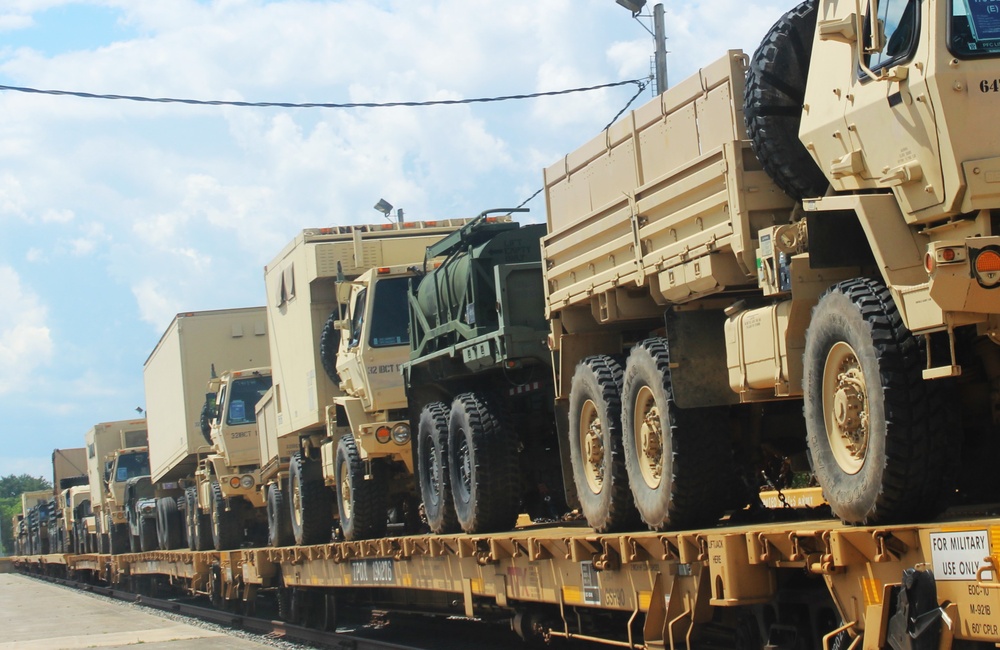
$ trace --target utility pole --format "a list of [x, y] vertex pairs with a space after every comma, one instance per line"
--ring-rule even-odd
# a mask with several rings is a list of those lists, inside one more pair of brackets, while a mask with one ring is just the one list
[[[630, 11], [633, 17], [654, 39], [654, 46], [655, 95], [662, 94], [668, 87], [666, 55], [666, 39], [664, 23], [665, 10], [662, 3], [657, 3], [654, 7], [652, 16], [641, 13], [646, 4], [646, 0], [616, 0], [617, 3]], [[639, 20], [640, 17], [645, 18], [652, 17], [654, 29], [650, 30], [643, 22]]]
[[655, 71], [657, 94], [661, 94], [667, 90], [668, 86], [666, 55], [666, 40], [664, 22], [664, 7], [662, 3], [657, 3], [654, 7], [653, 15], [655, 50]]

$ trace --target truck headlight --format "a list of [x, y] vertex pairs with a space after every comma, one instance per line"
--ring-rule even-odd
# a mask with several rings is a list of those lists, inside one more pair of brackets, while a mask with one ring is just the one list
[[399, 445], [403, 445], [410, 441], [410, 428], [408, 424], [403, 423], [399, 423], [392, 428], [391, 436], [394, 442]]
[[245, 489], [251, 489], [254, 485], [254, 478], [250, 475], [244, 475], [240, 481], [241, 487]]
[[1000, 285], [1000, 247], [987, 247], [976, 252], [972, 266], [976, 278], [980, 285], [986, 288], [993, 288]]
[[381, 426], [376, 429], [375, 434], [376, 441], [381, 444], [385, 444], [389, 442], [392, 437], [392, 431], [386, 426]]

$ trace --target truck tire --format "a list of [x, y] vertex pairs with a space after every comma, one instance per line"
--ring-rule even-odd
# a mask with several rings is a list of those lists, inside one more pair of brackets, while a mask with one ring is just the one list
[[780, 18], [766, 35], [751, 59], [744, 93], [744, 114], [749, 137], [758, 160], [771, 178], [787, 195], [798, 200], [825, 195], [829, 182], [798, 137], [817, 15], [817, 0], [806, 0]]
[[388, 493], [388, 470], [380, 460], [370, 461], [370, 478], [366, 479], [365, 465], [357, 451], [353, 435], [346, 435], [341, 437], [337, 447], [335, 466], [335, 477], [337, 488], [337, 501], [341, 528], [345, 541], [351, 541], [376, 538], [385, 536], [387, 525]]
[[729, 442], [726, 411], [717, 407], [681, 409], [673, 400], [668, 346], [665, 338], [646, 339], [632, 348], [625, 367], [622, 395], [623, 448], [629, 481], [636, 506], [643, 521], [653, 530], [680, 529], [709, 525], [721, 515], [729, 499], [731, 480], [734, 471]]
[[298, 545], [309, 545], [330, 542], [332, 525], [332, 493], [324, 484], [320, 465], [303, 457], [301, 452], [296, 452], [291, 458], [289, 471], [290, 517], [294, 541]]
[[621, 393], [623, 373], [620, 363], [610, 356], [599, 355], [583, 359], [576, 367], [573, 375], [569, 398], [569, 448], [575, 486], [584, 516], [595, 532], [604, 533], [631, 529], [640, 521], [629, 486], [622, 445], [621, 410]]
[[417, 467], [419, 486], [425, 514], [429, 528], [434, 534], [448, 534], [458, 532], [459, 526], [452, 495], [448, 465], [448, 406], [442, 402], [433, 402], [424, 406], [420, 414], [417, 436]]
[[157, 523], [155, 519], [143, 517], [139, 523], [139, 544], [141, 552], [148, 552], [157, 549], [158, 545], [157, 534]]
[[496, 405], [483, 395], [475, 393], [463, 393], [454, 398], [449, 417], [448, 457], [449, 472], [456, 515], [463, 531], [476, 534], [509, 530], [514, 527], [518, 516], [521, 491], [518, 458], [519, 441], [516, 432], [504, 426]]
[[197, 534], [195, 520], [198, 514], [197, 501], [197, 493], [195, 487], [189, 487], [184, 490], [185, 508], [185, 522], [187, 534], [187, 543], [188, 549], [193, 551], [197, 550]]
[[126, 553], [129, 549], [129, 530], [127, 524], [116, 524], [111, 526], [109, 535], [110, 555], [116, 555]]
[[187, 507], [189, 535], [189, 550], [200, 551], [212, 550], [213, 544], [211, 532], [211, 520], [209, 514], [201, 512], [198, 503], [198, 489], [195, 485], [184, 490], [187, 503]]
[[335, 385], [339, 386], [340, 378], [336, 368], [336, 360], [341, 338], [341, 330], [335, 326], [335, 322], [340, 316], [339, 308], [335, 308], [328, 317], [320, 335], [319, 343], [320, 359], [326, 374]]
[[291, 522], [288, 505], [283, 491], [278, 484], [272, 483], [267, 488], [267, 497], [268, 545], [272, 547], [279, 547], [290, 546], [294, 540], [291, 528]]
[[210, 509], [212, 542], [215, 550], [231, 550], [239, 547], [242, 540], [242, 528], [238, 510], [231, 507], [227, 509], [226, 498], [223, 496], [220, 485], [214, 481], [211, 485], [211, 496]]
[[178, 508], [177, 501], [172, 497], [162, 497], [157, 499], [156, 507], [157, 515], [157, 536], [159, 547], [164, 550], [172, 550], [181, 548], [183, 540], [182, 522], [181, 513]]
[[923, 342], [907, 330], [887, 288], [879, 280], [855, 279], [838, 283], [821, 296], [807, 329], [804, 356], [804, 407], [810, 463], [832, 511], [846, 523], [873, 525], [934, 517], [943, 507], [951, 476], [950, 460], [956, 456], [949, 449], [959, 441], [947, 432], [959, 429], [949, 414], [946, 380], [924, 381], [921, 372], [925, 359]]

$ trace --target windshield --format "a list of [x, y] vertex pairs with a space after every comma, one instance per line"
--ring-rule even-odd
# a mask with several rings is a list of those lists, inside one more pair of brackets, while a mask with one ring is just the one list
[[254, 376], [248, 378], [235, 380], [231, 385], [229, 391], [229, 402], [226, 417], [226, 425], [233, 425], [255, 423], [255, 405], [272, 385], [272, 378], [268, 376]]
[[115, 476], [115, 481], [125, 481], [131, 478], [150, 474], [148, 452], [137, 452], [130, 454], [124, 454], [118, 458]]
[[372, 310], [372, 321], [370, 331], [370, 345], [374, 348], [409, 344], [407, 290], [409, 278], [405, 277], [380, 280], [376, 285]]
[[986, 56], [1000, 54], [1000, 0], [952, 0], [948, 41], [951, 52], [961, 57]]

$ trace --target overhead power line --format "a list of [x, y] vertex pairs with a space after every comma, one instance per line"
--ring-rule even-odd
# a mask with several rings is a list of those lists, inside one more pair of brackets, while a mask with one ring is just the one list
[[591, 86], [552, 91], [492, 97], [444, 100], [383, 102], [322, 103], [318, 102], [297, 103], [291, 102], [257, 102], [189, 99], [185, 98], [153, 97], [115, 94], [100, 94], [85, 92], [0, 85], [0, 90], [36, 94], [77, 97], [87, 99], [118, 100], [153, 103], [170, 103], [212, 106], [302, 108], [364, 108], [417, 107], [497, 102], [513, 100], [518, 100], [585, 92], [633, 84], [644, 89], [647, 79], [633, 79]]
[[[647, 86], [650, 80], [646, 79], [647, 80], [638, 80], [637, 84], [638, 88], [636, 93], [604, 128], [603, 130], [607, 130], [632, 104], [640, 95]], [[530, 196], [519, 204], [515, 209], [522, 208], [540, 194], [544, 188], [539, 188]]]

